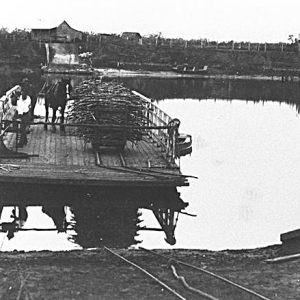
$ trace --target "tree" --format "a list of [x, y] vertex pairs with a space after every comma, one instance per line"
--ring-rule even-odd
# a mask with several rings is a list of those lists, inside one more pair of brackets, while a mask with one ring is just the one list
[[292, 42], [290, 43], [294, 43], [294, 35], [290, 34], [288, 37], [288, 40]]

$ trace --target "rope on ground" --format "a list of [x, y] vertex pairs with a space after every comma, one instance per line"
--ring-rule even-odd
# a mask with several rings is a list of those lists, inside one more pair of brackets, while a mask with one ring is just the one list
[[21, 273], [20, 276], [20, 281], [21, 281], [20, 285], [16, 299], [16, 300], [20, 300], [21, 299], [22, 291], [25, 285], [27, 279], [28, 279], [30, 275], [29, 273], [24, 277]]
[[[197, 270], [211, 276], [229, 284], [254, 296], [260, 299], [267, 300], [272, 300], [258, 293], [240, 285], [229, 280], [223, 277], [206, 270], [195, 266], [184, 262], [179, 260], [173, 259], [173, 261], [175, 261], [178, 263], [183, 265]], [[149, 252], [158, 256], [164, 257], [164, 258], [169, 260], [169, 257], [165, 256], [161, 254], [156, 253], [148, 249], [142, 247], [138, 247], [141, 249], [147, 252]]]
[[220, 299], [216, 298], [215, 297], [200, 290], [193, 287], [188, 284], [183, 276], [179, 276], [174, 265], [169, 266], [171, 267], [173, 274], [177, 280], [178, 280], [182, 283], [184, 287], [193, 292], [198, 294], [203, 297], [210, 300], [218, 300]]
[[174, 295], [178, 298], [184, 300], [186, 300], [186, 298], [185, 298], [178, 293], [167, 285], [157, 278], [141, 267], [134, 263], [128, 260], [110, 249], [106, 247], [103, 248], [115, 256], [116, 256], [122, 260], [133, 266], [144, 273], [145, 274], [158, 283]]

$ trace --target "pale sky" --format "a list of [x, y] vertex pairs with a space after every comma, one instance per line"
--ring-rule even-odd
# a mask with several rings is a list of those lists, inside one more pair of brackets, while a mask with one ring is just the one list
[[182, 37], [188, 39], [208, 38], [209, 40], [228, 41], [232, 40], [239, 41], [264, 42], [287, 42], [288, 35], [292, 34], [297, 37], [300, 33], [300, 23], [299, 19], [300, 5], [299, 0], [182, 0], [152, 0], [148, 1], [140, 0], [52, 0], [45, 1], [39, 0], [0, 0], [1, 10], [0, 26], [11, 29], [18, 28], [42, 28], [55, 27], [65, 19], [73, 28], [83, 31], [102, 33], [114, 33], [118, 34], [124, 31], [137, 31], [144, 35], [161, 32], [164, 37]]

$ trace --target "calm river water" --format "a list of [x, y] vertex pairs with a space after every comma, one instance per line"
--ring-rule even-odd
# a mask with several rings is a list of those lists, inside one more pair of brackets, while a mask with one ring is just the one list
[[[295, 103], [300, 97], [299, 84], [283, 84], [279, 82], [239, 81], [232, 82], [228, 81], [182, 80], [140, 80], [126, 83], [153, 98], [160, 99], [157, 104], [170, 115], [181, 120], [180, 131], [193, 135], [193, 151], [191, 155], [181, 158], [181, 168], [183, 173], [197, 176], [199, 180], [191, 179], [190, 187], [180, 189], [183, 199], [190, 204], [187, 210], [197, 214], [197, 218], [181, 215], [176, 231], [177, 242], [176, 247], [219, 249], [234, 248], [234, 249], [264, 246], [280, 242], [280, 234], [286, 231], [300, 228], [300, 186], [298, 182], [300, 177], [300, 117]], [[141, 234], [145, 247], [164, 247], [168, 246], [153, 233]]]
[[[275, 82], [243, 81], [183, 80], [125, 79], [124, 84], [158, 100], [156, 104], [170, 115], [181, 120], [180, 132], [193, 134], [193, 154], [181, 158], [180, 162], [182, 173], [197, 176], [199, 179], [190, 179], [190, 186], [179, 190], [184, 201], [189, 203], [187, 211], [198, 216], [180, 215], [175, 233], [177, 243], [172, 247], [164, 241], [164, 233], [139, 231], [136, 240], [142, 241], [139, 245], [150, 248], [197, 248], [213, 250], [251, 248], [269, 245], [280, 242], [280, 234], [287, 231], [300, 228], [300, 153], [300, 119], [297, 102], [300, 97], [300, 88], [298, 84]], [[49, 249], [54, 250], [79, 248], [79, 245], [68, 240], [69, 234], [50, 232], [18, 232], [13, 240], [4, 240], [1, 250], [11, 250], [15, 249], [34, 250]], [[52, 220], [41, 213], [41, 207], [28, 208], [34, 214], [42, 217], [29, 218], [26, 224], [29, 228], [42, 224], [46, 227], [51, 225]], [[150, 227], [157, 227], [157, 222], [151, 213], [142, 209], [141, 224]], [[72, 219], [72, 210], [68, 210], [67, 217]], [[0, 232], [0, 243], [4, 235]]]

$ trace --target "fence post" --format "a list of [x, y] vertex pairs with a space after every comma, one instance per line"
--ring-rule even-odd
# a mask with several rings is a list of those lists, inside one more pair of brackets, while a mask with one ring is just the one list
[[251, 45], [249, 41], [248, 43], [248, 51], [252, 50], [251, 49]]
[[268, 51], [267, 50], [267, 43], [265, 41], [264, 52]]
[[284, 46], [282, 42], [281, 44], [281, 52], [285, 51], [284, 50]]
[[234, 50], [235, 42], [233, 40], [232, 45], [232, 50]]

